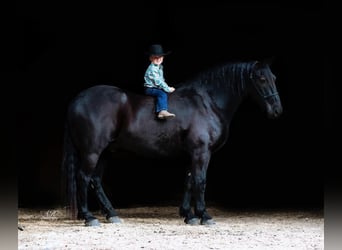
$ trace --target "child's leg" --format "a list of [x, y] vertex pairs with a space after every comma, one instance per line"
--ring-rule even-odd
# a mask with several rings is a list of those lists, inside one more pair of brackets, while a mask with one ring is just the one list
[[168, 96], [166, 92], [160, 89], [154, 88], [146, 88], [145, 91], [146, 94], [149, 95], [156, 97], [156, 108], [155, 106], [156, 113], [158, 113], [162, 110], [168, 110]]

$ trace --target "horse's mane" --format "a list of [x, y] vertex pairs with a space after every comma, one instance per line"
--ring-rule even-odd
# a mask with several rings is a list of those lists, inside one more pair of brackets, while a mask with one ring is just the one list
[[253, 68], [257, 61], [250, 61], [248, 62], [231, 62], [219, 64], [212, 67], [206, 70], [201, 72], [194, 77], [180, 84], [180, 86], [185, 87], [193, 87], [197, 89], [201, 88], [205, 88], [206, 90], [210, 90], [214, 91], [219, 89], [221, 90], [225, 90], [229, 89], [232, 93], [240, 95], [245, 87], [247, 82], [250, 78], [251, 72]]

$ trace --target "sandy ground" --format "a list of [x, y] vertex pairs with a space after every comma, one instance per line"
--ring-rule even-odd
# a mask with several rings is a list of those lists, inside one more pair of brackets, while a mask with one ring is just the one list
[[140, 207], [117, 209], [117, 210], [124, 223], [116, 224], [106, 224], [103, 217], [98, 213], [101, 224], [99, 227], [85, 227], [83, 221], [78, 221], [67, 220], [64, 209], [42, 210], [18, 209], [18, 249], [77, 249], [81, 250], [94, 249], [195, 249], [244, 249], [258, 249], [262, 250], [273, 249], [296, 249], [300, 250], [319, 249], [324, 249], [324, 216], [322, 211], [233, 211], [212, 207], [206, 208], [213, 217], [217, 224], [208, 226], [198, 225], [194, 226], [186, 225], [178, 215], [178, 208], [171, 206], [162, 206], [160, 207]]

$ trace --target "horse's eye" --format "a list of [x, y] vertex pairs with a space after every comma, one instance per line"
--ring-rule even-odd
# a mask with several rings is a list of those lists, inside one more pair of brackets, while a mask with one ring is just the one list
[[267, 79], [263, 76], [260, 76], [259, 79], [260, 81], [265, 82], [266, 80]]

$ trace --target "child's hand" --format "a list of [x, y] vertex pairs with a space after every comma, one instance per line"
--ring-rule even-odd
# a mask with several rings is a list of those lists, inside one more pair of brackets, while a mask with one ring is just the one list
[[173, 87], [169, 87], [170, 91], [170, 93], [174, 92], [175, 90], [175, 88]]

